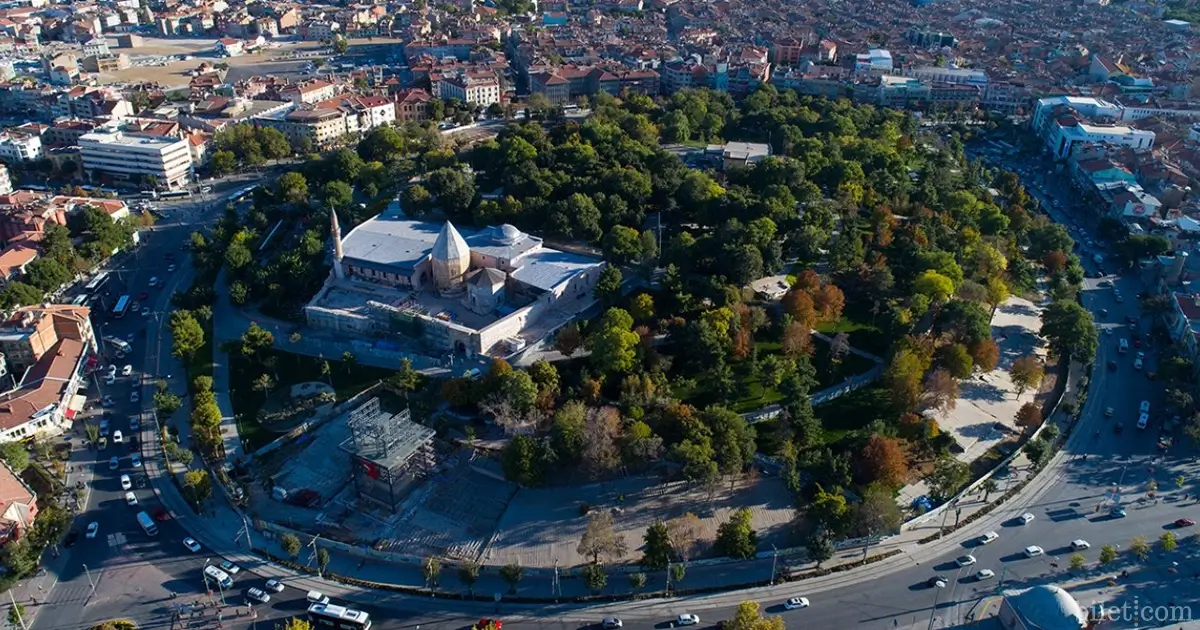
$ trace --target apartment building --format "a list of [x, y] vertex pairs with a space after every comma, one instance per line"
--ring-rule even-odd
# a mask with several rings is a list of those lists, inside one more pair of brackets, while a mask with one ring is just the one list
[[437, 82], [439, 97], [443, 99], [456, 99], [462, 102], [483, 107], [500, 102], [500, 86], [498, 82], [489, 78], [477, 78], [465, 76], [443, 78]]
[[331, 83], [323, 81], [312, 81], [307, 83], [291, 84], [282, 87], [278, 92], [280, 97], [297, 105], [315, 103], [333, 98], [338, 92], [338, 87]]
[[39, 160], [44, 157], [44, 151], [41, 139], [38, 134], [12, 130], [0, 132], [0, 161], [12, 164]]
[[0, 395], [0, 442], [14, 441], [40, 435], [49, 436], [59, 435], [70, 429], [74, 417], [84, 408], [86, 388], [85, 372], [88, 364], [95, 362], [96, 340], [90, 320], [90, 308], [68, 305], [20, 307], [0, 327], [0, 346], [18, 384], [12, 389]]
[[0, 461], [0, 546], [19, 539], [32, 527], [38, 513], [37, 494], [30, 486], [26, 484], [14, 470], [4, 463]]
[[181, 188], [193, 179], [193, 165], [187, 140], [146, 135], [119, 131], [87, 133], [78, 139], [84, 171], [93, 175], [102, 174], [122, 179], [135, 179], [153, 176], [159, 185], [172, 189]]
[[300, 138], [306, 137], [317, 147], [327, 146], [348, 133], [346, 114], [338, 109], [293, 109], [277, 111], [254, 117], [253, 122], [258, 125], [277, 129], [293, 143], [298, 142]]
[[0, 163], [0, 195], [6, 195], [14, 191], [8, 168], [4, 165]]
[[397, 94], [395, 103], [396, 119], [405, 122], [423, 122], [432, 118], [431, 106], [432, 96], [423, 90], [411, 89]]

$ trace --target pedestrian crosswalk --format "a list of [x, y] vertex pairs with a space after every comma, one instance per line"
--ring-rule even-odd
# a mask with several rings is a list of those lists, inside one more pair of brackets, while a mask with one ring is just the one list
[[109, 547], [115, 549], [124, 546], [127, 541], [125, 534], [118, 532], [107, 535], [107, 543]]

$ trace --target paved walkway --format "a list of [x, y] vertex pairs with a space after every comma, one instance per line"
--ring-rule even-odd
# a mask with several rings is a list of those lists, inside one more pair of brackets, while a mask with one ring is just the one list
[[[994, 311], [991, 323], [991, 332], [1000, 349], [1000, 359], [996, 369], [986, 374], [978, 374], [961, 382], [959, 386], [959, 396], [953, 409], [936, 418], [941, 430], [952, 434], [961, 450], [954, 456], [960, 461], [970, 463], [983, 456], [994, 446], [1020, 430], [1016, 425], [1015, 416], [1022, 403], [1033, 400], [1033, 394], [1027, 393], [1025, 399], [1019, 399], [1008, 370], [1014, 360], [1033, 353], [1044, 359], [1046, 351], [1037, 345], [1040, 309], [1026, 299], [1013, 297]], [[922, 480], [901, 489], [897, 499], [902, 506], [909, 507], [916, 498], [929, 494], [928, 485]], [[1000, 430], [999, 425], [1005, 426], [1008, 430]]]

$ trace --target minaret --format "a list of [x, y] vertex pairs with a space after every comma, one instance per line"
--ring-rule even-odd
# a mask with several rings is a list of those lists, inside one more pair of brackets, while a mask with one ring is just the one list
[[336, 212], [331, 207], [331, 224], [330, 229], [333, 242], [334, 251], [333, 270], [335, 277], [339, 280], [344, 279], [344, 271], [342, 266], [343, 254], [342, 242], [340, 228]]

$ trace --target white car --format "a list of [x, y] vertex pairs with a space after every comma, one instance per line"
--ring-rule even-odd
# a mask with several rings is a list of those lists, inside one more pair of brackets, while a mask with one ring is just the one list
[[1150, 413], [1150, 402], [1147, 400], [1142, 400], [1139, 406], [1139, 412], [1144, 413]]
[[131, 375], [133, 371], [133, 365], [127, 364], [121, 370], [122, 375], [127, 377]]
[[267, 604], [270, 600], [270, 596], [261, 589], [253, 587], [246, 589], [244, 594], [249, 603]]
[[131, 490], [132, 484], [130, 477], [127, 475], [120, 475], [120, 483], [123, 490]]
[[679, 614], [676, 620], [676, 626], [688, 626], [700, 624], [700, 618], [695, 614], [689, 613]]
[[236, 576], [241, 570], [241, 568], [233, 562], [227, 560], [220, 563], [220, 568], [231, 576]]
[[995, 575], [994, 571], [989, 569], [984, 569], [976, 573], [975, 577], [977, 581], [982, 581], [990, 579], [996, 576]]
[[808, 599], [804, 597], [795, 597], [784, 602], [784, 608], [788, 610], [802, 609], [809, 607], [810, 604]]
[[601, 625], [604, 630], [611, 630], [623, 628], [623, 623], [621, 619], [614, 617], [608, 617], [602, 620]]
[[1025, 548], [1024, 553], [1027, 558], [1031, 558], [1043, 555], [1044, 551], [1040, 546], [1033, 545]]
[[153, 288], [157, 286], [160, 280], [156, 277], [151, 277], [148, 283], [149, 287]]
[[1036, 517], [1031, 513], [1026, 513], [1022, 514], [1019, 518], [1020, 522], [1024, 525], [1026, 525], [1033, 521]]
[[978, 540], [978, 544], [982, 545], [986, 545], [998, 540], [999, 536], [996, 532], [990, 531], [982, 535]]
[[125, 500], [128, 506], [134, 506], [138, 505], [138, 501], [136, 495], [131, 491], [125, 493]]
[[167, 270], [169, 272], [174, 272], [177, 268], [175, 264], [172, 264], [168, 265]]
[[135, 468], [141, 468], [142, 464], [141, 458], [139, 454], [134, 454], [131, 458], [131, 466]]
[[188, 550], [194, 553], [198, 553], [201, 549], [201, 545], [194, 539], [190, 537], [186, 537], [183, 541], [183, 543]]
[[274, 579], [269, 579], [265, 584], [265, 589], [277, 593], [281, 592], [285, 589], [285, 585], [281, 581]]
[[972, 565], [976, 563], [976, 560], [973, 555], [968, 554], [956, 558], [956, 564], [960, 567], [964, 567]]
[[85, 537], [88, 539], [93, 539], [97, 537], [99, 525], [98, 522], [91, 522], [87, 527]]
[[1148, 425], [1149, 415], [1145, 413], [1141, 413], [1137, 421], [1137, 429], [1145, 429]]
[[112, 439], [113, 443], [123, 443], [123, 435], [121, 431], [117, 430], [113, 432]]
[[1087, 541], [1082, 539], [1078, 539], [1071, 542], [1071, 548], [1076, 551], [1085, 550], [1090, 549], [1090, 543]]

